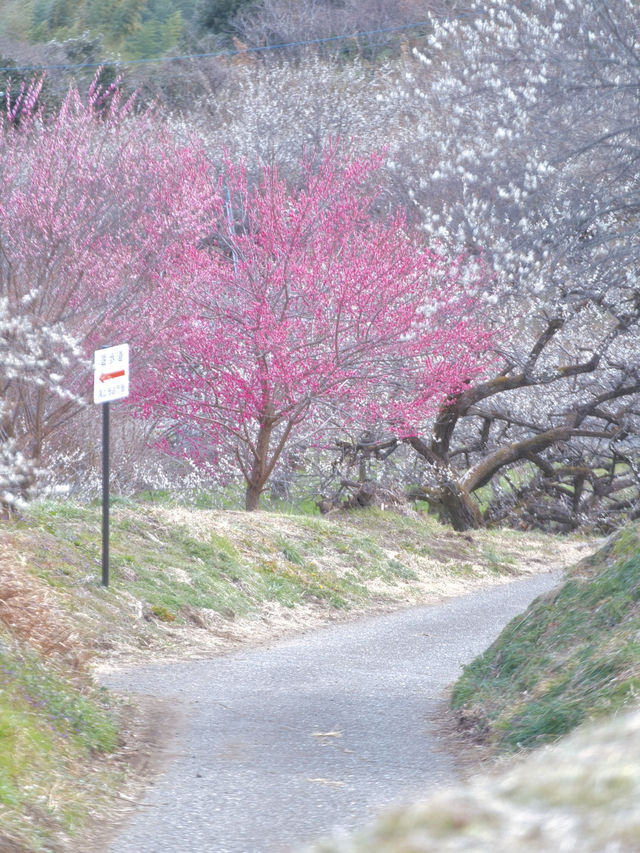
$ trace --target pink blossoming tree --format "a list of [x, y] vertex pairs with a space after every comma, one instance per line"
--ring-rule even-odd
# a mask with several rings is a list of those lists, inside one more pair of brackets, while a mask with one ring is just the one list
[[47, 465], [46, 445], [76, 413], [90, 392], [90, 352], [101, 345], [120, 342], [122, 333], [135, 346], [140, 331], [131, 319], [156, 283], [165, 260], [167, 245], [193, 229], [195, 189], [190, 189], [187, 208], [183, 187], [195, 187], [203, 160], [196, 144], [179, 144], [150, 113], [136, 113], [115, 88], [105, 91], [93, 85], [85, 98], [72, 87], [60, 107], [48, 114], [37, 110], [40, 83], [36, 81], [19, 93], [7, 94], [4, 114], [0, 113], [0, 348], [0, 502], [8, 503], [30, 492], [35, 476], [28, 472]]
[[375, 217], [376, 193], [370, 189], [381, 160], [376, 157], [344, 163], [333, 148], [300, 164], [302, 176], [296, 187], [288, 186], [275, 167], [264, 167], [256, 181], [250, 181], [244, 168], [227, 163], [215, 179], [209, 200], [200, 190], [198, 209], [207, 226], [197, 237], [174, 241], [153, 299], [145, 304], [146, 321], [158, 353], [139, 376], [136, 399], [145, 414], [164, 421], [173, 451], [213, 465], [224, 456], [234, 459], [246, 482], [246, 509], [253, 510], [287, 443], [304, 435], [305, 442], [324, 443], [341, 428], [384, 423], [406, 437], [447, 397], [458, 392], [483, 369], [491, 337], [482, 322], [475, 299], [483, 275], [480, 265], [447, 258], [420, 245], [400, 213], [384, 222]]

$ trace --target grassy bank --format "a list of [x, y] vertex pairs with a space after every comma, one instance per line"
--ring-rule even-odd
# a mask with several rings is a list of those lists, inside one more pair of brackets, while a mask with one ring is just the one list
[[636, 701], [640, 693], [640, 527], [633, 525], [611, 538], [605, 546], [571, 570], [567, 581], [557, 590], [533, 603], [523, 615], [512, 621], [488, 650], [465, 669], [453, 692], [452, 702], [466, 724], [473, 728], [477, 735], [503, 751], [535, 747], [567, 733], [583, 721], [609, 715]]
[[106, 806], [105, 792], [116, 789], [123, 771], [100, 760], [115, 753], [118, 743], [118, 733], [113, 703], [107, 695], [97, 690], [90, 682], [49, 659], [45, 659], [25, 645], [16, 643], [5, 630], [0, 635], [0, 849], [4, 852], [17, 850], [54, 850], [66, 839], [72, 838], [86, 823], [92, 811]]
[[70, 504], [42, 504], [33, 506], [24, 518], [1, 531], [0, 546], [13, 565], [23, 564], [30, 577], [55, 598], [55, 606], [80, 637], [80, 648], [90, 648], [107, 658], [123, 651], [181, 653], [181, 643], [193, 637], [193, 629], [202, 629], [196, 640], [204, 651], [227, 645], [235, 635], [240, 642], [274, 624], [288, 622], [293, 630], [302, 629], [317, 616], [322, 619], [463, 592], [480, 583], [505, 581], [517, 573], [544, 570], [555, 558], [556, 543], [543, 536], [479, 532], [472, 537], [453, 533], [426, 516], [402, 516], [376, 510], [355, 513], [335, 519], [311, 516], [186, 509], [175, 505], [138, 505], [118, 502], [111, 512], [111, 584], [107, 591], [100, 584], [100, 509]]
[[111, 584], [107, 590], [100, 583], [100, 508], [61, 503], [34, 504], [22, 517], [0, 525], [0, 754], [0, 850], [51, 851], [78, 849], [76, 837], [89, 817], [105, 809], [124, 777], [121, 707], [93, 685], [91, 667], [218, 653], [240, 643], [256, 643], [333, 620], [467, 592], [480, 585], [510, 580], [516, 574], [545, 570], [555, 562], [571, 562], [571, 543], [560, 543], [569, 553], [559, 556], [559, 542], [542, 536], [480, 531], [470, 536], [453, 533], [429, 517], [368, 510], [339, 518], [188, 509], [171, 503], [159, 505], [116, 502], [112, 509], [111, 546]]

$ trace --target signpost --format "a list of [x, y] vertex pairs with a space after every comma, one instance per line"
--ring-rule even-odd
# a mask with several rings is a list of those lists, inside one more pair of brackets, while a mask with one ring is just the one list
[[103, 406], [102, 415], [102, 583], [106, 588], [109, 583], [109, 471], [110, 461], [109, 457], [110, 441], [110, 402], [128, 397], [129, 392], [129, 344], [101, 348], [94, 353], [94, 402]]

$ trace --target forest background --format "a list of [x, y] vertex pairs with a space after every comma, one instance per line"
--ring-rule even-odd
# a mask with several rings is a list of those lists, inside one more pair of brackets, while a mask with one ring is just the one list
[[[337, 147], [343, 163], [382, 153], [371, 212], [381, 222], [402, 206], [407, 224], [426, 247], [472, 269], [475, 291], [477, 317], [493, 341], [483, 373], [440, 396], [438, 407], [407, 429], [326, 418], [322, 442], [300, 430], [259, 487], [265, 500], [308, 502], [323, 508], [419, 500], [461, 530], [495, 522], [567, 530], [586, 526], [605, 531], [638, 514], [638, 390], [637, 180], [638, 6], [631, 0], [591, 3], [391, 3], [265, 0], [259, 3], [163, 2], [5, 2], [0, 9], [1, 83], [8, 107], [4, 143], [26, 117], [31, 81], [46, 70], [38, 100], [42, 121], [59, 114], [71, 80], [85, 93], [100, 66], [100, 83], [122, 106], [137, 93], [125, 122], [156, 122], [157, 133], [179, 141], [197, 136], [211, 163], [244, 163], [249, 187], [264, 169], [275, 168], [293, 193], [305, 185], [300, 165], [307, 154]], [[76, 497], [98, 494], [98, 416], [78, 384], [73, 390], [61, 378], [73, 366], [89, 375], [87, 335], [74, 318], [43, 313], [29, 263], [19, 276], [6, 248], [17, 235], [5, 178], [3, 193], [0, 346], [7, 355], [0, 370], [2, 405], [3, 498], [62, 488]], [[116, 415], [116, 488], [127, 494], [179, 489], [220, 505], [237, 501], [237, 480], [226, 465], [204, 466], [190, 454], [168, 454], [177, 424], [164, 413], [133, 420], [124, 406]], [[48, 255], [40, 272], [55, 297], [68, 245], [55, 270]], [[33, 361], [34, 333], [43, 352]]]

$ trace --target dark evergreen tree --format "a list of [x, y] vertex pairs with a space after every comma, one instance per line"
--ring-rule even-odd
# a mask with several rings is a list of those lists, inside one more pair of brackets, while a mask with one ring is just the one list
[[254, 4], [254, 0], [197, 0], [195, 9], [194, 20], [197, 29], [202, 33], [229, 33], [233, 31], [232, 19], [238, 12]]

